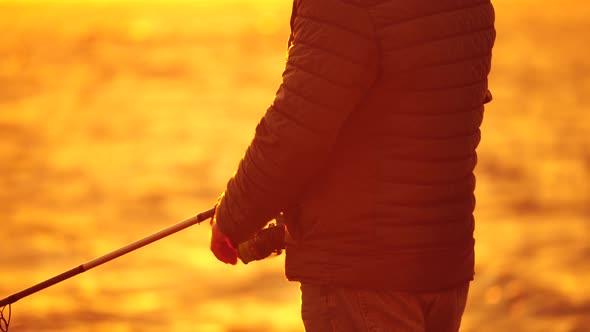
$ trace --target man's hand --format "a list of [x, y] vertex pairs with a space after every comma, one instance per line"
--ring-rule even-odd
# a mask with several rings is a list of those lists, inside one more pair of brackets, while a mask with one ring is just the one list
[[237, 265], [238, 253], [236, 249], [232, 244], [228, 237], [224, 234], [222, 232], [217, 225], [216, 218], [215, 216], [211, 219], [210, 223], [212, 227], [210, 246], [211, 250], [217, 259], [227, 264]]

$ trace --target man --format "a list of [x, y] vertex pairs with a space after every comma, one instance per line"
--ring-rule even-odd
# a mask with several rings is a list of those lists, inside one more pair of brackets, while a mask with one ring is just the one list
[[286, 245], [286, 277], [302, 284], [302, 317], [307, 331], [458, 331], [465, 306], [469, 284], [474, 274], [474, 200], [476, 153], [485, 103], [491, 100], [487, 81], [495, 36], [493, 7], [489, 0], [295, 0], [291, 23], [292, 33], [283, 80], [273, 102], [256, 128], [255, 136], [236, 172], [219, 201], [212, 225], [212, 251], [222, 261], [233, 264], [237, 262], [236, 246], [250, 238], [280, 211], [284, 212], [290, 237]]

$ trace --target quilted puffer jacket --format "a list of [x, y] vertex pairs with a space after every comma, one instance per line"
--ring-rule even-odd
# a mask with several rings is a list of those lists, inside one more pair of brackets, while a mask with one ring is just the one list
[[256, 128], [255, 135], [236, 172], [219, 201], [216, 214], [219, 227], [234, 243], [244, 242], [280, 212], [284, 210], [291, 239], [287, 242], [286, 275], [290, 280], [351, 286], [417, 291], [442, 290], [472, 280], [474, 272], [474, 199], [476, 155], [485, 103], [491, 100], [487, 81], [495, 35], [493, 6], [489, 0], [296, 0], [291, 22], [292, 34], [283, 79], [274, 101]]

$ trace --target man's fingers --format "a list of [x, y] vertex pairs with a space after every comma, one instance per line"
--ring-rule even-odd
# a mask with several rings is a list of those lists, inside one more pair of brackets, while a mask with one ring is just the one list
[[227, 264], [236, 265], [237, 263], [237, 257], [233, 254], [229, 248], [225, 247], [221, 247], [214, 251], [214, 255], [215, 255], [217, 259]]
[[227, 236], [224, 235], [218, 227], [214, 216], [210, 222], [212, 227], [211, 234], [211, 241], [210, 248], [213, 253], [217, 259], [227, 264], [237, 265], [238, 255], [237, 250], [236, 250]]
[[237, 265], [237, 254], [235, 250], [224, 241], [212, 241], [211, 246], [211, 250], [214, 254], [217, 259], [227, 264]]

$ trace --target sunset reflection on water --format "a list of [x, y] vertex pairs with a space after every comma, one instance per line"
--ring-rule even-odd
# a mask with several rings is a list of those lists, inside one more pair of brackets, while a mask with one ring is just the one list
[[[208, 1], [0, 1], [0, 185], [0, 217], [4, 226], [0, 238], [0, 299], [11, 294], [211, 207], [233, 171], [251, 138], [257, 122], [274, 96], [283, 69], [291, 3], [287, 1], [222, 0]], [[590, 330], [590, 110], [585, 98], [590, 88], [589, 46], [579, 38], [590, 29], [590, 4], [577, 0], [565, 4], [546, 1], [496, 0], [498, 37], [490, 85], [495, 98], [486, 111], [479, 151], [477, 226], [477, 276], [472, 288], [462, 331], [551, 331], [580, 332]], [[282, 271], [283, 257], [233, 268], [217, 262], [208, 250], [208, 225], [199, 225], [15, 303], [11, 331], [301, 331], [298, 284], [286, 282]]]

